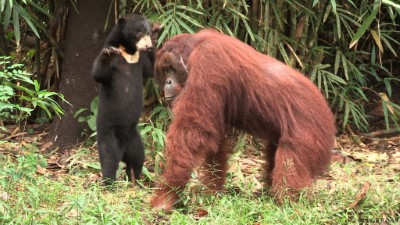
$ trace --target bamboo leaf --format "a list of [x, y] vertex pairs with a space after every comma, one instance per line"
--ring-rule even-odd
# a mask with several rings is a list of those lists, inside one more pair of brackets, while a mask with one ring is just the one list
[[13, 10], [13, 18], [14, 30], [14, 34], [16, 39], [17, 47], [19, 47], [20, 43], [20, 30], [19, 17], [19, 13], [16, 7], [14, 7]]
[[320, 71], [318, 71], [317, 76], [318, 76], [317, 80], [318, 88], [321, 89], [322, 89], [322, 83], [321, 85], [322, 81], [322, 72]]
[[338, 39], [341, 39], [342, 33], [341, 29], [341, 25], [340, 20], [341, 22], [339, 14], [335, 13], [336, 17], [337, 33]]
[[354, 87], [353, 89], [358, 92], [363, 99], [368, 101], [368, 99], [361, 88], [357, 87]]
[[[387, 48], [389, 48], [393, 55], [394, 54], [397, 58], [398, 54], [397, 56], [397, 50], [396, 52], [390, 43], [387, 39], [385, 34], [382, 34], [381, 38], [385, 44]], [[388, 35], [389, 39], [390, 39], [390, 38]], [[395, 41], [394, 41], [395, 43], [397, 42]]]
[[318, 70], [317, 69], [313, 69], [311, 73], [310, 74], [310, 81], [311, 79], [314, 83], [316, 76], [316, 74]]
[[43, 7], [42, 7], [34, 2], [30, 0], [29, 2], [28, 0], [28, 4], [32, 6], [38, 10], [42, 13], [49, 17], [53, 17], [53, 15], [52, 15]]
[[371, 51], [371, 63], [374, 64], [376, 63], [376, 49], [374, 45], [373, 44]]
[[386, 101], [383, 101], [382, 99], [382, 106], [384, 114], [384, 118], [386, 126], [386, 129], [389, 129], [389, 122], [388, 107]]
[[177, 21], [175, 19], [174, 22], [174, 26], [173, 27], [175, 28], [174, 32], [175, 30], [174, 34], [179, 34], [183, 33]]
[[41, 38], [40, 37], [39, 32], [37, 30], [35, 26], [30, 19], [31, 18], [25, 17], [24, 18], [26, 22], [27, 22], [29, 26], [35, 34], [36, 36], [37, 37]]
[[12, 6], [8, 4], [9, 5], [6, 5], [5, 13], [4, 14], [3, 29], [6, 30], [8, 25], [10, 24], [11, 17], [12, 13]]
[[350, 106], [348, 101], [346, 101], [345, 104], [344, 108], [345, 107], [343, 122], [343, 129], [344, 129], [348, 122], [350, 110]]
[[26, 9], [19, 5], [15, 5], [14, 7], [19, 11], [19, 13], [24, 19], [28, 24], [37, 37], [41, 37], [40, 36], [36, 28], [37, 27], [42, 30], [44, 30], [43, 26], [41, 24], [36, 18], [31, 16], [31, 15]]
[[236, 15], [242, 18], [243, 19], [248, 20], [248, 17], [246, 16], [242, 13], [236, 9], [234, 8], [230, 8], [231, 13], [234, 15]]
[[400, 10], [400, 4], [395, 3], [389, 0], [382, 0], [382, 4], [383, 3], [387, 5], [392, 6], [399, 10]]
[[243, 20], [243, 23], [247, 31], [247, 32], [249, 35], [252, 41], [253, 41], [255, 40], [254, 35], [249, 25], [246, 20]]
[[182, 20], [180, 18], [176, 17], [175, 19], [176, 19], [179, 25], [186, 29], [186, 31], [187, 31], [192, 34], [195, 33], [191, 27]]
[[328, 89], [329, 91], [328, 82], [327, 76], [323, 76], [322, 79], [323, 77], [324, 88], [326, 89], [324, 91], [327, 95], [327, 99], [329, 97], [328, 94], [329, 93]]
[[382, 45], [381, 40], [379, 36], [377, 31], [375, 30], [371, 30], [371, 33], [374, 40], [379, 49], [379, 50], [382, 54], [384, 50]]
[[337, 8], [336, 1], [334, 0], [330, 0], [332, 6], [332, 10], [335, 15], [337, 14]]
[[159, 41], [161, 44], [166, 37], [168, 38], [167, 35], [171, 33], [171, 29], [173, 24], [171, 21], [172, 15], [169, 16], [165, 19], [163, 21], [164, 23], [163, 28], [164, 28], [160, 36], [159, 37]]
[[379, 76], [375, 68], [373, 67], [371, 67], [369, 71], [372, 76], [375, 77], [376, 80], [378, 81], [382, 81], [382, 80]]
[[393, 116], [395, 114], [395, 110], [394, 110], [393, 106], [392, 106], [386, 103], [389, 103], [390, 101], [388, 97], [385, 93], [380, 92], [379, 95], [381, 98], [382, 102], [386, 102], [384, 103], [386, 104], [388, 109]]
[[338, 72], [340, 62], [340, 58], [341, 52], [339, 51], [336, 52], [335, 62], [334, 69], [334, 73], [337, 74]]
[[302, 64], [301, 60], [293, 49], [289, 43], [286, 43], [286, 45], [292, 53], [296, 59], [296, 60], [299, 64], [302, 69], [304, 69], [303, 62]]
[[279, 42], [278, 45], [279, 49], [286, 64], [290, 63], [289, 62], [289, 58], [287, 53], [286, 50], [281, 42]]
[[379, 9], [377, 1], [376, 1], [374, 5], [373, 10], [370, 15], [369, 15], [361, 26], [357, 31], [353, 38], [352, 39], [349, 48], [352, 48], [359, 40], [366, 31], [370, 26], [372, 22], [375, 18]]
[[196, 10], [193, 8], [183, 5], [177, 5], [176, 8], [191, 12], [196, 14], [203, 15], [204, 15], [204, 13], [200, 11]]
[[383, 78], [384, 85], [385, 83], [386, 89], [387, 91], [389, 96], [393, 95], [392, 94], [392, 91], [391, 86], [390, 79], [386, 78], [384, 80]]
[[[196, 20], [188, 16], [181, 12], [177, 12], [176, 14], [180, 16], [189, 22], [198, 27], [202, 28], [203, 26]], [[190, 30], [194, 31], [191, 29], [190, 29]], [[192, 33], [194, 33], [193, 31]]]
[[349, 80], [348, 69], [346, 57], [342, 54], [341, 57], [342, 55], [342, 61], [344, 72], [346, 79], [347, 80]]
[[249, 8], [246, 2], [246, 0], [242, 0], [242, 4], [244, 9], [247, 15], [248, 11], [248, 7]]
[[323, 17], [323, 21], [322, 21], [324, 24], [327, 19], [332, 9], [332, 5], [328, 5], [324, 15]]
[[330, 80], [337, 82], [335, 83], [340, 83], [345, 85], [348, 83], [340, 77], [332, 73], [327, 73], [327, 77], [328, 76]]

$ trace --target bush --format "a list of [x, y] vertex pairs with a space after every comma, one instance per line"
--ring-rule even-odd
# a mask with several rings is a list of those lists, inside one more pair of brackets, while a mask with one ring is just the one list
[[32, 79], [30, 74], [23, 70], [23, 65], [19, 64], [12, 64], [10, 58], [11, 57], [0, 57], [0, 128], [4, 129], [3, 121], [15, 121], [18, 123], [27, 119], [35, 109], [39, 108], [43, 110], [49, 118], [52, 118], [54, 112], [58, 116], [64, 115], [64, 111], [54, 98], [60, 98], [61, 100], [66, 102], [62, 94], [57, 93], [45, 90], [41, 90], [38, 81]]

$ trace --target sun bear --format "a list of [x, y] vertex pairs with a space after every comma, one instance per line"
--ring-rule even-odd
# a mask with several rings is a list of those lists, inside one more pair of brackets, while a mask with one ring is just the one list
[[91, 73], [92, 77], [99, 84], [98, 93], [99, 101], [98, 106], [97, 123], [97, 144], [103, 179], [105, 185], [110, 185], [116, 178], [116, 173], [120, 160], [126, 164], [126, 173], [129, 180], [133, 182], [140, 177], [144, 160], [144, 146], [137, 128], [143, 105], [143, 79], [153, 76], [153, 68], [155, 56], [155, 48], [154, 43], [157, 38], [160, 27], [158, 24], [153, 24], [145, 17], [141, 15], [133, 14], [119, 19], [106, 40], [105, 45], [95, 60], [93, 66]]

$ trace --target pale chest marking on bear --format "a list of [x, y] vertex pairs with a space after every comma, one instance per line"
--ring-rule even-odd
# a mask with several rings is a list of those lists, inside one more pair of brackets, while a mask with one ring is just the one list
[[126, 52], [125, 53], [125, 48], [123, 46], [119, 46], [119, 49], [121, 53], [121, 57], [122, 55], [128, 63], [133, 64], [138, 62], [139, 60], [140, 52], [138, 51], [134, 52], [136, 53], [132, 55]]

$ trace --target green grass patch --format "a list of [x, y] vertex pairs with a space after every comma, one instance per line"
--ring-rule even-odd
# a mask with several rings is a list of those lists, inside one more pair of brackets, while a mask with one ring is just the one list
[[[155, 213], [149, 208], [149, 199], [152, 194], [151, 182], [147, 182], [140, 188], [134, 186], [120, 178], [113, 190], [107, 190], [95, 181], [99, 175], [96, 152], [92, 149], [78, 149], [68, 158], [69, 166], [57, 165], [58, 156], [54, 153], [46, 155], [40, 152], [35, 145], [3, 142], [0, 146], [0, 213], [0, 224], [199, 224], [371, 224], [375, 223], [398, 224], [400, 220], [400, 181], [398, 164], [382, 165], [352, 162], [345, 164], [332, 163], [330, 172], [317, 181], [312, 189], [304, 191], [298, 202], [285, 202], [281, 205], [276, 204], [268, 194], [255, 195], [255, 191], [260, 191], [256, 181], [260, 178], [252, 172], [248, 173], [249, 166], [243, 167], [243, 154], [235, 154], [231, 160], [231, 168], [226, 186], [228, 191], [214, 196], [203, 192], [203, 188], [194, 175], [194, 181], [189, 184], [182, 196], [182, 206], [171, 214]], [[259, 164], [250, 171], [257, 171]]]

